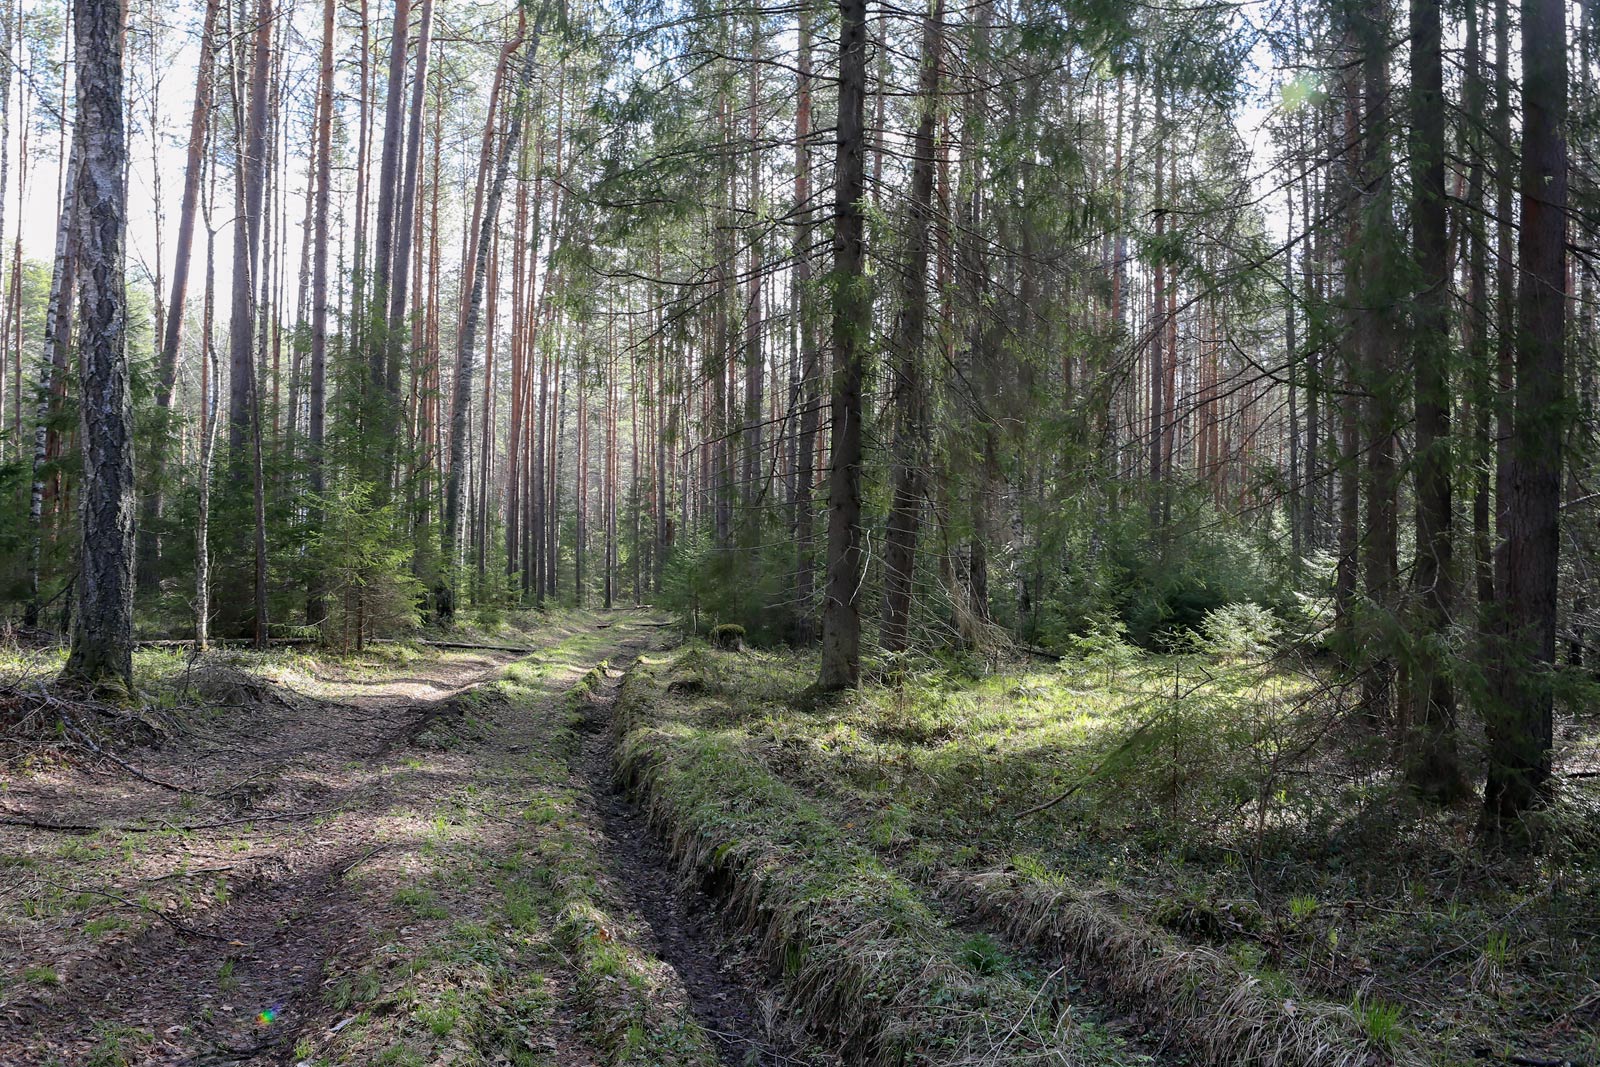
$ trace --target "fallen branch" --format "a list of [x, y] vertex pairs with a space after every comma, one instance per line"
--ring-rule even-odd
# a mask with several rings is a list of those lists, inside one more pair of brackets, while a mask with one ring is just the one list
[[0, 825], [11, 825], [60, 832], [77, 834], [101, 832], [134, 833], [169, 831], [185, 832], [259, 822], [286, 821], [313, 817], [343, 811], [339, 807], [279, 813], [264, 813], [207, 822], [179, 825], [165, 823], [155, 826], [123, 825], [105, 825], [62, 823], [24, 819], [0, 818]]
[[499, 651], [529, 655], [536, 653], [537, 649], [514, 646], [487, 644], [471, 642], [448, 642], [420, 640], [416, 643], [430, 647], [449, 649]]
[[182, 794], [197, 795], [206, 795], [201, 791], [170, 783], [146, 774], [118, 756], [101, 748], [91, 737], [79, 728], [63, 706], [57, 710], [64, 726], [82, 742], [98, 755], [110, 760], [139, 779], [161, 788]]
[[0, 825], [16, 826], [76, 834], [96, 832], [106, 828], [97, 825], [83, 824], [58, 823], [26, 819], [5, 818], [0, 818]]
[[187, 832], [195, 830], [215, 828], [259, 822], [280, 821], [288, 821], [315, 817], [320, 815], [341, 812], [342, 808], [325, 808], [281, 813], [264, 813], [207, 822], [177, 826], [170, 825], [159, 827], [112, 827], [122, 832], [150, 832], [160, 829], [170, 829]]
[[1216, 680], [1202, 668], [1205, 678], [1180, 694], [1175, 691], [1170, 705], [1163, 707], [1143, 722], [1118, 746], [1098, 762], [1088, 774], [1054, 797], [1021, 812], [1015, 818], [1020, 819], [1050, 808], [1066, 800], [1100, 774], [1112, 760], [1129, 750], [1144, 733], [1170, 711], [1174, 710], [1191, 695]]
[[1066, 800], [1091, 781], [1115, 758], [1130, 749], [1135, 742], [1167, 712], [1166, 708], [1144, 721], [1133, 733], [1106, 756], [1086, 775], [1057, 795], [1017, 814], [1015, 818], [1019, 819], [1027, 817], [1052, 807]]
[[360, 856], [339, 868], [337, 872], [337, 877], [342, 878], [346, 876], [355, 868], [380, 853], [388, 850], [391, 846], [387, 844], [380, 844], [372, 847]]

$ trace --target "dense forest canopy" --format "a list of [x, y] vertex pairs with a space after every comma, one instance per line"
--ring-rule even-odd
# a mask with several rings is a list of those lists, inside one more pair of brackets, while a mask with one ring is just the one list
[[368, 638], [531, 606], [651, 603], [762, 644], [819, 645], [818, 693], [907, 670], [928, 657], [1057, 650], [1100, 636], [1168, 652], [1226, 632], [1312, 658], [1422, 796], [1450, 803], [1483, 786], [1485, 834], [1510, 837], [1549, 792], [1555, 708], [1587, 701], [1597, 622], [1595, 431], [1600, 31], [1593, 2], [1440, 0], [1137, 4], [987, 0], [904, 9], [858, 0], [721, 7], [702, 3], [238, 0], [189, 3], [6, 0], [0, 8], [0, 494], [0, 582], [9, 626], [72, 634], [66, 678], [128, 688], [134, 638], [303, 638], [358, 649]]

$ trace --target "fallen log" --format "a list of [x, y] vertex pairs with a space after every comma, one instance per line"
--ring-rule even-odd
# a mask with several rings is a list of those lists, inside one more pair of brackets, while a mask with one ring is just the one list
[[499, 651], [529, 655], [535, 653], [536, 649], [527, 647], [500, 645], [469, 642], [446, 642], [426, 640], [420, 640], [415, 643], [431, 647], [451, 649]]

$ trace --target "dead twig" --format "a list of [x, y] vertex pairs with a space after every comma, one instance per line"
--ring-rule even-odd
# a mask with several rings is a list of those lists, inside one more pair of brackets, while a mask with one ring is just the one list
[[137, 778], [160, 788], [186, 795], [205, 795], [202, 791], [178, 785], [150, 776], [120, 757], [102, 748], [85, 732], [79, 727], [65, 708], [61, 706], [58, 710], [63, 726], [96, 754], [113, 762]]
[[137, 833], [168, 831], [186, 832], [259, 822], [288, 821], [339, 812], [342, 808], [324, 808], [278, 813], [264, 813], [207, 822], [176, 825], [168, 822], [158, 826], [118, 825], [104, 825], [61, 823], [23, 819], [0, 818], [0, 825], [12, 825], [73, 834], [102, 832]]

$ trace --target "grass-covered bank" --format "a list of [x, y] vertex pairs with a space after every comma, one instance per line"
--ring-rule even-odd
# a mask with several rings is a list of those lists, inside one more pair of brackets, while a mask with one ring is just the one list
[[[761, 652], [725, 653], [698, 646], [637, 671], [627, 695], [622, 760], [686, 863], [737, 883], [736, 900], [747, 920], [792, 943], [794, 918], [874, 897], [916, 902], [917, 922], [869, 912], [881, 929], [933, 926], [974, 906], [1006, 945], [1066, 951], [1120, 1001], [1168, 1027], [1191, 1056], [1217, 1063], [1474, 1062], [1596, 1057], [1600, 954], [1592, 918], [1600, 909], [1600, 878], [1582, 779], [1574, 779], [1549, 821], [1561, 845], [1534, 861], [1485, 858], [1469, 841], [1475, 810], [1430, 811], [1412, 802], [1383, 766], [1382, 741], [1339, 713], [1316, 675], [1236, 657], [1151, 657], [1108, 640], [1056, 665], [1029, 664], [983, 677], [931, 670], [815, 708], [800, 698], [814, 672], [809, 659]], [[912, 981], [886, 967], [884, 1003]], [[829, 929], [847, 930], [862, 919], [848, 912], [826, 916]]]
[[684, 671], [681, 659], [642, 661], [625, 686], [617, 711], [620, 772], [682, 869], [722, 899], [732, 918], [756, 939], [794, 1009], [848, 1060], [870, 1064], [936, 1064], [1036, 1062], [1098, 1064], [1146, 1062], [1146, 1055], [1078, 1006], [1081, 984], [1061, 967], [1040, 969], [1003, 951], [989, 935], [948, 922], [914, 886], [832, 815], [760, 761], [747, 758], [737, 731], [724, 724], [700, 722], [695, 709], [708, 693], [702, 676]]

